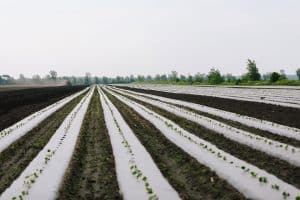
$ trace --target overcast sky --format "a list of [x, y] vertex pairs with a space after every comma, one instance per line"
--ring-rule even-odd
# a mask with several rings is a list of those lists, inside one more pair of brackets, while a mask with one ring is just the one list
[[82, 75], [86, 72], [90, 72], [94, 75], [104, 75], [111, 76], [122, 75], [167, 73], [174, 70], [185, 74], [199, 72], [205, 73], [212, 67], [219, 68], [224, 73], [243, 74], [245, 70], [247, 57], [255, 60], [261, 72], [278, 71], [285, 68], [286, 73], [295, 73], [296, 68], [300, 68], [300, 0], [294, 0], [47, 0], [0, 0], [0, 74], [10, 74], [17, 77], [20, 72], [30, 77], [34, 74], [46, 74], [50, 69], [54, 69], [61, 75]]

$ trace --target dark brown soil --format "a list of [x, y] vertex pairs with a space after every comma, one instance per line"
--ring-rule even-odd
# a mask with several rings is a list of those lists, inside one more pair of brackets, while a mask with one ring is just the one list
[[31, 114], [46, 107], [47, 106], [56, 102], [63, 98], [84, 88], [83, 86], [62, 86], [60, 87], [55, 87], [35, 88], [25, 89], [10, 91], [6, 91], [0, 92], [0, 130], [2, 130], [21, 120]]
[[205, 166], [201, 164], [195, 159], [190, 156], [170, 141], [148, 121], [142, 117], [133, 110], [109, 94], [106, 93], [111, 100], [120, 112], [123, 117], [152, 157], [155, 162], [163, 174], [168, 180], [169, 182], [179, 194], [182, 199], [203, 199], [207, 200], [216, 199], [225, 199], [229, 200], [234, 199], [245, 199], [241, 194], [224, 180], [218, 177], [215, 173]]
[[44, 147], [61, 124], [65, 118], [80, 101], [84, 94], [74, 99], [63, 107], [54, 113], [25, 135], [15, 142], [2, 152], [0, 154], [0, 194], [17, 178], [28, 165]]
[[106, 200], [121, 199], [116, 175], [114, 159], [111, 145], [108, 133], [105, 124], [103, 112], [100, 101], [98, 92], [95, 92], [93, 96], [84, 120], [74, 153], [64, 180], [60, 190], [58, 199], [66, 200], [78, 199], [76, 200], [85, 199], [104, 199]]
[[117, 87], [138, 92], [156, 95], [164, 97], [170, 98], [187, 101], [220, 109], [244, 115], [246, 115], [260, 119], [271, 121], [289, 126], [300, 128], [300, 109], [280, 106], [276, 105], [262, 103], [256, 102], [245, 101], [215, 97], [200, 95], [172, 93], [134, 88], [122, 86], [117, 86]]

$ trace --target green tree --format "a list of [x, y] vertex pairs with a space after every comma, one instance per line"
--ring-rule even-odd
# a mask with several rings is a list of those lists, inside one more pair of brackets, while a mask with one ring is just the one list
[[247, 79], [251, 81], [256, 81], [260, 80], [261, 76], [256, 65], [255, 61], [253, 60], [248, 59], [247, 68]]
[[161, 79], [160, 74], [159, 74], [155, 75], [154, 81], [155, 80], [156, 81], [160, 81]]
[[230, 82], [229, 83], [231, 82], [235, 82], [236, 81], [236, 77], [231, 74], [226, 74], [225, 77], [226, 82]]
[[264, 81], [270, 80], [271, 73], [268, 72], [268, 73], [263, 74], [262, 78], [263, 78]]
[[178, 82], [179, 80], [177, 71], [172, 71], [170, 75], [169, 76], [169, 80], [172, 81]]
[[86, 85], [90, 85], [91, 83], [91, 74], [88, 72], [86, 72], [84, 80], [84, 84]]
[[286, 75], [284, 70], [280, 70], [280, 75], [279, 80], [283, 80], [287, 79]]
[[95, 84], [99, 84], [100, 82], [100, 81], [99, 77], [95, 76], [94, 81], [95, 79]]
[[147, 75], [146, 78], [147, 81], [152, 81], [153, 80], [151, 75]]
[[108, 84], [109, 82], [109, 78], [105, 76], [103, 76], [102, 79], [103, 84]]
[[52, 80], [56, 80], [57, 78], [57, 72], [53, 70], [49, 70], [51, 71], [49, 73]]
[[19, 81], [23, 83], [24, 83], [26, 79], [24, 75], [25, 74], [20, 74], [19, 77]]
[[134, 75], [130, 75], [130, 82], [134, 82], [135, 80], [135, 79]]
[[180, 76], [179, 80], [183, 82], [187, 81], [186, 80], [186, 76], [184, 75], [180, 75]]
[[299, 67], [296, 71], [297, 77], [298, 75], [298, 80], [300, 80], [300, 69]]
[[160, 79], [163, 81], [167, 81], [168, 79], [166, 74], [164, 74], [160, 76]]
[[195, 82], [201, 83], [204, 82], [206, 77], [205, 74], [202, 74], [198, 72], [197, 74], [196, 72], [196, 75], [194, 77]]
[[278, 81], [281, 75], [277, 72], [272, 72], [270, 76], [270, 82], [274, 82]]
[[193, 78], [193, 76], [189, 74], [187, 80], [191, 85], [194, 81]]
[[144, 82], [145, 81], [145, 77], [143, 75], [139, 75], [138, 74], [137, 79], [139, 82]]
[[224, 82], [224, 78], [221, 75], [220, 71], [217, 69], [212, 68], [209, 72], [207, 78], [208, 76], [208, 82], [212, 84], [219, 84], [223, 82]]

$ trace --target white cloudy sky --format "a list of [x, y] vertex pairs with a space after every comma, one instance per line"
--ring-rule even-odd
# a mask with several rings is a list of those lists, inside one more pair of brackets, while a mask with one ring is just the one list
[[172, 70], [176, 70], [180, 73], [206, 72], [213, 66], [218, 68], [224, 73], [240, 74], [244, 72], [247, 58], [255, 59], [262, 72], [277, 71], [284, 68], [287, 73], [294, 73], [295, 69], [300, 67], [300, 0], [294, 0], [47, 0], [0, 0], [0, 74], [9, 74], [16, 76], [21, 73], [30, 76], [37, 73], [43, 75], [51, 69], [55, 69], [61, 75], [82, 75], [87, 71], [95, 75], [104, 75], [113, 76], [118, 75], [166, 73]]

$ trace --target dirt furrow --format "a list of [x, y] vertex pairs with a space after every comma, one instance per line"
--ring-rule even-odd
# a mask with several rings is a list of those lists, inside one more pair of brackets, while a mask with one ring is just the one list
[[95, 92], [93, 96], [82, 125], [81, 130], [72, 159], [69, 166], [59, 193], [58, 199], [121, 199], [118, 185], [116, 175], [114, 159], [111, 145], [108, 133], [105, 124], [103, 112], [100, 101], [98, 92]]
[[[176, 104], [165, 102], [161, 100], [156, 99], [151, 97], [146, 97], [150, 99], [162, 102], [181, 108], [185, 109], [203, 116], [216, 120], [236, 128], [264, 137], [277, 141], [297, 147], [300, 147], [300, 141], [296, 140], [295, 139], [279, 135], [266, 131], [253, 127], [248, 126], [239, 122], [234, 121], [230, 120], [211, 114], [197, 110], [184, 106]], [[137, 96], [140, 96], [145, 97], [145, 96], [139, 95]]]
[[260, 168], [265, 170], [283, 180], [299, 188], [300, 188], [300, 167], [293, 166], [287, 162], [269, 155], [267, 154], [231, 140], [213, 131], [205, 128], [196, 123], [175, 115], [174, 114], [149, 104], [135, 99], [125, 95], [128, 98], [137, 102], [143, 105], [161, 115], [171, 120], [183, 128], [201, 138], [216, 145], [219, 148], [236, 157], [254, 165]]
[[261, 119], [274, 122], [285, 125], [293, 127], [300, 128], [300, 122], [299, 118], [300, 114], [300, 109], [280, 106], [276, 105], [254, 102], [231, 99], [201, 95], [174, 93], [165, 92], [153, 90], [149, 90], [129, 87], [125, 86], [117, 86], [117, 87], [138, 92], [156, 95], [164, 97], [186, 101], [194, 103], [208, 106], [223, 110]]
[[215, 173], [205, 166], [201, 164], [195, 159], [190, 156], [170, 141], [158, 130], [153, 125], [127, 106], [111, 95], [106, 92], [110, 100], [112, 101], [133, 131], [144, 146], [151, 155], [153, 159], [163, 174], [174, 188], [179, 192], [181, 198], [186, 199], [244, 199], [243, 195], [241, 194], [224, 180], [218, 177]]

